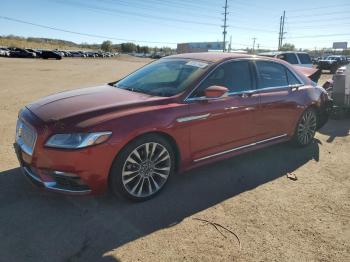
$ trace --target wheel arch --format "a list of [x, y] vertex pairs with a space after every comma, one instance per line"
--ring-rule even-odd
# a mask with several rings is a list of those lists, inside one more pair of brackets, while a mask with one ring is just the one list
[[312, 109], [316, 112], [317, 122], [317, 130], [323, 126], [324, 125], [323, 121], [324, 122], [322, 114], [323, 114], [322, 109], [319, 105], [315, 104], [313, 104], [309, 105], [307, 108], [306, 107], [304, 111], [306, 111], [308, 109]]
[[156, 135], [161, 137], [167, 140], [174, 151], [175, 159], [175, 172], [179, 170], [181, 157], [180, 150], [178, 145], [174, 137], [167, 133], [162, 131], [157, 130], [155, 131], [150, 131], [140, 134], [137, 135], [128, 140], [128, 142], [124, 144], [116, 154], [110, 166], [108, 177], [109, 181], [110, 177], [111, 170], [113, 166], [114, 161], [118, 158], [119, 154], [132, 142], [144, 136], [151, 135]]

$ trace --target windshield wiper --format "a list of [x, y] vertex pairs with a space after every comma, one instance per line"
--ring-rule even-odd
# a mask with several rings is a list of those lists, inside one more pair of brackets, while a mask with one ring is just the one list
[[130, 87], [126, 87], [122, 88], [122, 89], [134, 92], [146, 94], [150, 94], [148, 93], [144, 90], [138, 88]]

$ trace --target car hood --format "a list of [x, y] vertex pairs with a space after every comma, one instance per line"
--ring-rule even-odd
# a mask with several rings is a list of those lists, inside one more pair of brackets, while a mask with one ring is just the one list
[[151, 96], [144, 94], [121, 89], [108, 85], [80, 89], [59, 93], [42, 98], [26, 106], [27, 108], [44, 122], [52, 122], [92, 112], [107, 110], [115, 110], [139, 106], [165, 99], [164, 97]]

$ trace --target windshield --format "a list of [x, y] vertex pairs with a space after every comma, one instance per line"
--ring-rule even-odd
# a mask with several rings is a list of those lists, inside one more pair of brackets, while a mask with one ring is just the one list
[[178, 94], [186, 89], [199, 77], [205, 72], [208, 65], [207, 62], [185, 59], [161, 59], [146, 66], [136, 71], [118, 82], [114, 85], [115, 87], [156, 96], [162, 96], [169, 97]]

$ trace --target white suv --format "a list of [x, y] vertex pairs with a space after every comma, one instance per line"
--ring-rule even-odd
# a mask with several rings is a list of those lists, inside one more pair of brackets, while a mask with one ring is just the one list
[[310, 57], [308, 53], [304, 52], [283, 51], [282, 51], [277, 51], [273, 52], [267, 52], [261, 53], [258, 55], [278, 58], [288, 62], [291, 64], [306, 67], [312, 68], [312, 62]]

